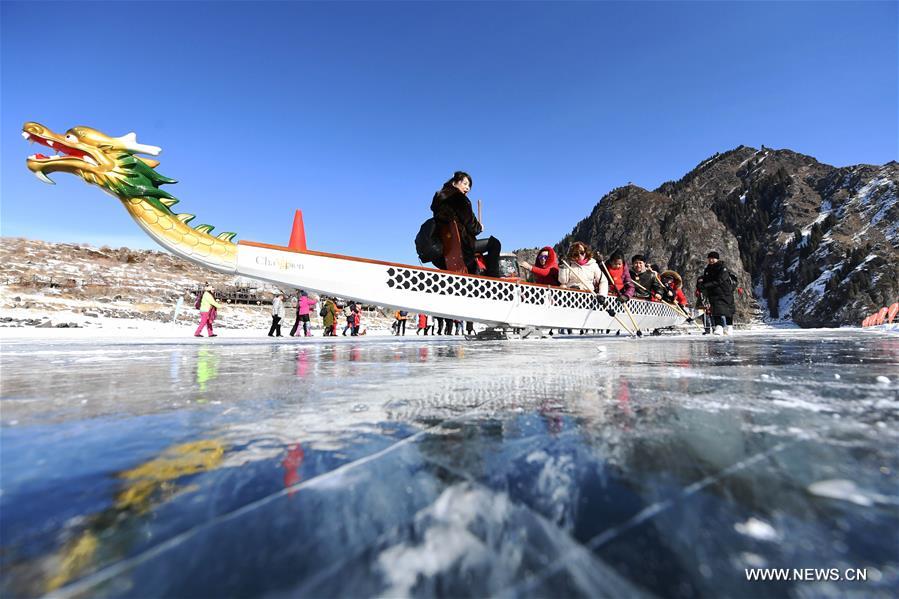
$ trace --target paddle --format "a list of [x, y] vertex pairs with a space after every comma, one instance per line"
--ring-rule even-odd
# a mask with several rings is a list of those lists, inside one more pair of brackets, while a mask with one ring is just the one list
[[[642, 331], [640, 331], [638, 326], [632, 314], [627, 305], [627, 301], [621, 301], [619, 294], [619, 302], [625, 310], [634, 326], [634, 328], [638, 337], [642, 336]], [[610, 286], [614, 287], [614, 278], [613, 278], [603, 262], [600, 261], [599, 263], [608, 279], [609, 280]]]
[[[560, 262], [568, 268], [571, 273], [575, 275], [582, 284], [589, 289], [592, 289], [594, 294], [600, 297], [605, 297], [598, 294], [595, 290], [592, 285], [588, 284], [564, 259], [563, 258]], [[628, 334], [636, 336], [625, 324], [624, 322], [620, 320], [615, 312], [610, 307], [607, 311], [619, 324]]]
[[[684, 315], [688, 322], [695, 324], [699, 329], [704, 331], [706, 329], [701, 325], [700, 325], [691, 317], [687, 313], [684, 309], [675, 302], [674, 303], [664, 302], [667, 304], [678, 309], [682, 315]], [[657, 272], [651, 271], [655, 277], [658, 282], [664, 287], [665, 285], [661, 280]]]
[[[685, 317], [687, 321], [696, 325], [700, 330], [704, 330], [704, 328], [696, 322], [693, 318], [689, 316], [683, 308], [676, 303], [670, 303], [661, 298], [659, 298], [661, 302], [677, 310]], [[633, 283], [642, 290], [649, 292], [651, 298], [651, 291], [647, 290], [642, 284], [632, 278]], [[659, 283], [663, 285], [655, 271], [650, 271], [654, 274]]]

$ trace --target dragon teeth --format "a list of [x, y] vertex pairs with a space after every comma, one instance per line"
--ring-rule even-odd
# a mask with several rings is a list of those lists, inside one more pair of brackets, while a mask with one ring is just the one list
[[98, 164], [92, 157], [88, 155], [83, 155], [82, 160], [94, 166], [98, 166]]
[[51, 184], [55, 184], [55, 182], [53, 181], [48, 177], [41, 171], [34, 171], [35, 176], [40, 180], [46, 183]]
[[30, 138], [30, 134], [24, 131], [22, 132], [21, 133], [22, 137], [27, 140]]
[[46, 142], [50, 147], [54, 147], [54, 142], [51, 140], [46, 140]]

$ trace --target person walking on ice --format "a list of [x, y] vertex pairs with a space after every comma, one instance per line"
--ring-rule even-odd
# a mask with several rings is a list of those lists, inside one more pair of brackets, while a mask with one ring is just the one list
[[735, 312], [734, 292], [736, 287], [736, 277], [732, 275], [721, 260], [718, 251], [710, 251], [707, 257], [707, 265], [701, 278], [701, 289], [703, 294], [707, 299], [711, 309], [713, 331], [713, 335], [733, 335], [733, 319]]
[[272, 324], [268, 333], [269, 338], [273, 336], [282, 337], [281, 330], [281, 321], [283, 320], [285, 313], [282, 295], [280, 292], [276, 292], [273, 298], [271, 310], [272, 318]]
[[310, 314], [317, 302], [317, 300], [309, 296], [305, 290], [301, 290], [297, 303], [297, 317], [289, 336], [296, 336], [300, 323], [302, 323], [303, 331], [303, 336], [311, 336]]
[[202, 295], [200, 307], [200, 322], [194, 334], [195, 337], [202, 337], [202, 331], [205, 325], [209, 337], [213, 337], [217, 336], [213, 331], [213, 319], [214, 311], [220, 308], [220, 304], [214, 299], [213, 293], [214, 289], [212, 285], [207, 285]]

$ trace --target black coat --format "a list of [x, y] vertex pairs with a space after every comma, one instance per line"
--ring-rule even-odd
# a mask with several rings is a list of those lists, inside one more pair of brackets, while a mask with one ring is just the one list
[[735, 286], [730, 278], [730, 274], [723, 262], [719, 261], [706, 266], [702, 278], [701, 290], [710, 305], [713, 314], [727, 316], [732, 318], [735, 312], [734, 290]]
[[482, 228], [473, 211], [471, 202], [468, 197], [449, 183], [434, 195], [431, 206], [435, 221], [439, 224], [455, 221], [458, 227], [463, 254], [467, 259], [474, 256], [474, 246], [477, 235], [481, 233]]
[[658, 297], [662, 297], [665, 301], [672, 302], [674, 299], [673, 293], [665, 289], [659, 281], [655, 272], [646, 270], [638, 275], [632, 270], [630, 274], [632, 279], [635, 283], [635, 292], [634, 297], [640, 299], [650, 299], [650, 293]]

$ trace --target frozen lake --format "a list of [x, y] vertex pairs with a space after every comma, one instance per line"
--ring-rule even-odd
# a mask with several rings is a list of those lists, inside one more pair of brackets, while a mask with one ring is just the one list
[[[4, 340], [2, 351], [2, 417], [0, 465], [0, 594], [31, 597], [55, 590], [61, 596], [275, 596], [344, 597], [383, 596], [744, 597], [896, 596], [899, 573], [899, 336], [851, 331], [789, 331], [746, 332], [730, 339], [695, 336], [632, 339], [604, 337], [478, 343], [452, 338], [266, 340]], [[867, 581], [747, 581], [749, 568], [865, 569]]]

